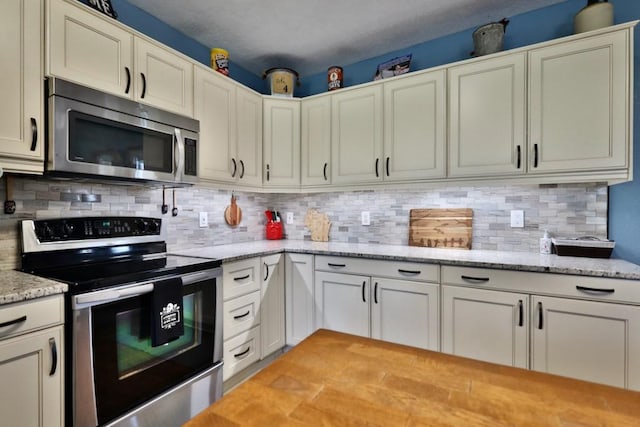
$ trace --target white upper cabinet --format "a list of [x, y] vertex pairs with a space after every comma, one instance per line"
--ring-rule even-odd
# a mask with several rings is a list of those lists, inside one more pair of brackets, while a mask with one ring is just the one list
[[383, 92], [381, 84], [377, 84], [349, 90], [339, 91], [331, 96], [332, 131], [331, 152], [332, 157], [331, 174], [333, 184], [350, 184], [382, 181], [383, 171], [382, 147], [383, 135]]
[[529, 165], [531, 173], [561, 172], [567, 171], [584, 172], [606, 169], [625, 168], [629, 167], [630, 131], [631, 122], [629, 97], [631, 92], [630, 55], [632, 32], [628, 29], [531, 50], [529, 54], [529, 132], [530, 152]]
[[300, 101], [296, 99], [286, 99], [264, 98], [263, 103], [263, 114], [264, 118], [263, 125], [264, 130], [263, 141], [263, 160], [264, 164], [263, 177], [263, 185], [267, 187], [280, 187], [297, 188], [300, 184]]
[[262, 97], [257, 93], [241, 86], [237, 86], [236, 91], [236, 135], [237, 139], [236, 152], [236, 158], [238, 183], [258, 187], [262, 186], [262, 154], [263, 132], [263, 114]]
[[187, 116], [193, 116], [193, 63], [185, 59], [167, 47], [147, 40], [110, 18], [104, 17], [77, 1], [61, 0], [53, 0], [47, 3], [48, 20], [47, 74], [61, 78]]
[[424, 73], [384, 83], [384, 181], [416, 180], [445, 177], [446, 129], [445, 69], [432, 72]]
[[3, 101], [0, 107], [0, 166], [6, 171], [15, 172], [42, 173], [44, 166], [44, 114], [43, 110], [44, 96], [42, 55], [43, 35], [43, 2], [32, 0], [3, 2], [0, 17], [0, 61], [3, 73], [0, 82], [0, 91], [3, 95]]
[[448, 68], [449, 96], [449, 176], [454, 177], [491, 176], [521, 174], [525, 172], [525, 163], [526, 121], [525, 110], [526, 94], [525, 71], [526, 53], [522, 52], [472, 62]]
[[331, 183], [331, 99], [330, 94], [301, 100], [301, 186], [327, 185]]

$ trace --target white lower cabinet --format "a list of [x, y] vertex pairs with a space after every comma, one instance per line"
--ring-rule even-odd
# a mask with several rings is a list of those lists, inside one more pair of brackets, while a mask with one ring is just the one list
[[442, 285], [442, 352], [505, 365], [528, 368], [528, 295], [506, 292]]
[[640, 390], [640, 311], [640, 307], [602, 302], [575, 300], [542, 296], [532, 296], [532, 369], [539, 371], [620, 387]]
[[313, 293], [314, 281], [314, 256], [306, 254], [287, 253], [285, 256], [285, 307], [286, 313], [285, 317], [286, 323], [286, 344], [292, 346], [299, 344], [304, 339], [315, 331], [314, 320], [314, 298]]
[[285, 283], [283, 254], [276, 254], [274, 255], [266, 256], [261, 259], [263, 271], [263, 277], [261, 289], [261, 359], [283, 348], [285, 344]]
[[63, 299], [61, 295], [7, 305], [0, 308], [0, 332], [0, 376], [2, 383], [0, 390], [0, 412], [2, 419], [0, 424], [8, 426], [25, 426], [54, 427], [64, 425], [64, 393], [63, 388], [64, 380]]
[[[314, 287], [315, 315], [316, 327], [329, 329], [432, 350], [439, 350], [439, 314], [438, 267], [434, 265], [367, 260], [353, 258], [316, 256]], [[417, 280], [428, 280], [436, 283], [425, 283]]]

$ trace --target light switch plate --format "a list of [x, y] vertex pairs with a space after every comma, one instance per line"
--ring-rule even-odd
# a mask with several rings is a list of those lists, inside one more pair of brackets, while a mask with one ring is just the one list
[[510, 215], [510, 224], [512, 228], [524, 228], [524, 211], [522, 210], [511, 210]]
[[286, 224], [291, 225], [289, 224], [293, 224], [294, 217], [293, 216], [293, 212], [287, 212], [286, 215]]
[[208, 213], [206, 212], [199, 212], [199, 227], [204, 228], [208, 227]]
[[361, 224], [364, 225], [370, 225], [370, 213], [367, 211], [362, 211], [361, 214]]

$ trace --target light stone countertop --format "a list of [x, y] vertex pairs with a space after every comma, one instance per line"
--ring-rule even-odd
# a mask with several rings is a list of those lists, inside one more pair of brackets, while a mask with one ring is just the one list
[[23, 272], [12, 270], [0, 271], [0, 306], [16, 302], [23, 301], [56, 294], [61, 294], [67, 292], [68, 288], [67, 284], [43, 278]]
[[609, 259], [559, 256], [524, 252], [514, 252], [479, 250], [439, 249], [407, 246], [333, 242], [317, 242], [297, 240], [266, 240], [197, 248], [172, 252], [178, 254], [213, 258], [225, 262], [283, 252], [356, 257], [386, 260], [435, 263], [445, 265], [479, 267], [520, 271], [552, 273], [623, 279], [640, 280], [640, 266], [620, 259]]

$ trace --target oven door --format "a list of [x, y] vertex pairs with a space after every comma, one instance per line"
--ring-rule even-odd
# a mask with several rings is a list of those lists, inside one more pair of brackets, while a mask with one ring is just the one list
[[[116, 419], [219, 363], [221, 359], [221, 287], [215, 282], [219, 269], [182, 276], [184, 334], [179, 338], [166, 344], [155, 347], [151, 346], [150, 327], [150, 305], [153, 283], [143, 283], [115, 289], [110, 289], [74, 296], [72, 300], [73, 309], [72, 378], [73, 426], [89, 426], [102, 425]], [[213, 396], [207, 399], [206, 406], [220, 396], [221, 390], [212, 390]]]

